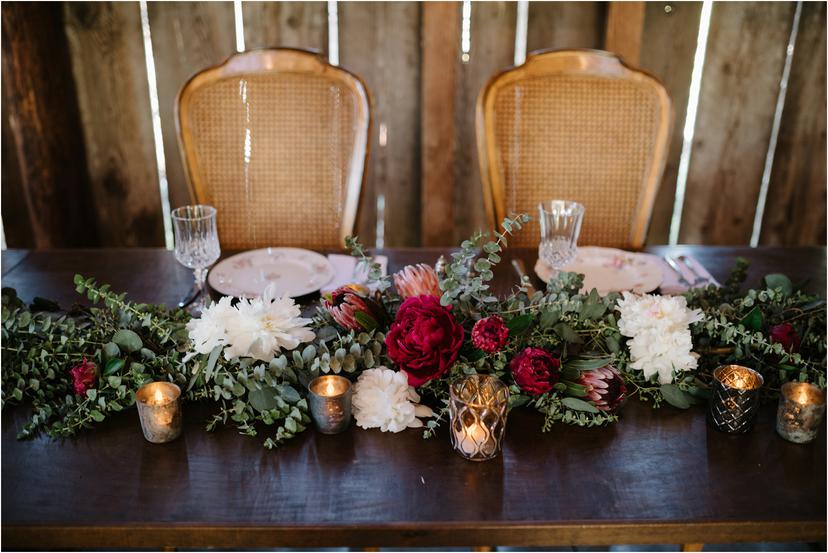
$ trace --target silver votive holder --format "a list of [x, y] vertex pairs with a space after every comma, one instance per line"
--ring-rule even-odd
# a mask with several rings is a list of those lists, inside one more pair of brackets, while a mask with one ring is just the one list
[[817, 435], [826, 410], [826, 392], [811, 383], [797, 382], [788, 382], [782, 386], [778, 407], [776, 426], [777, 433], [783, 438], [791, 442], [804, 444], [813, 441]]
[[182, 424], [181, 401], [180, 403], [181, 391], [178, 386], [169, 382], [159, 381], [146, 384], [139, 388], [136, 394], [136, 400], [141, 426], [145, 439], [152, 443], [165, 443], [174, 440], [181, 434]]
[[309, 385], [309, 405], [312, 418], [319, 432], [326, 434], [336, 434], [342, 432], [348, 428], [351, 418], [351, 405], [352, 389], [351, 382], [346, 378], [336, 375], [326, 375], [315, 378]]
[[760, 389], [763, 384], [763, 378], [761, 374], [749, 368], [737, 365], [724, 365], [717, 368], [713, 373], [712, 393], [709, 405], [708, 420], [715, 429], [727, 433], [736, 434], [749, 432], [753, 428], [759, 408], [759, 395]]
[[507, 386], [498, 379], [490, 375], [471, 375], [454, 380], [450, 386], [449, 414], [450, 418], [450, 435], [453, 448], [464, 458], [474, 461], [483, 461], [495, 458], [500, 451], [507, 421], [509, 394]]

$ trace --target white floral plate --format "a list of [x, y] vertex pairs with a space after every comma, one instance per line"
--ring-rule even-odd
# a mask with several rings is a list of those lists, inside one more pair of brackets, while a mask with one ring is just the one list
[[[661, 263], [657, 256], [650, 254], [629, 252], [613, 248], [595, 247], [580, 247], [577, 252], [576, 258], [561, 270], [568, 272], [584, 273], [584, 292], [596, 288], [601, 295], [614, 291], [631, 291], [639, 293], [651, 292], [661, 285], [663, 277]], [[556, 272], [538, 258], [535, 268], [536, 273], [543, 282], [549, 282]]]
[[242, 298], [254, 298], [260, 296], [270, 283], [275, 283], [277, 296], [285, 294], [293, 298], [309, 294], [318, 291], [334, 277], [334, 268], [325, 256], [312, 251], [298, 248], [263, 248], [237, 254], [221, 261], [210, 271], [208, 279], [209, 285], [220, 294]]

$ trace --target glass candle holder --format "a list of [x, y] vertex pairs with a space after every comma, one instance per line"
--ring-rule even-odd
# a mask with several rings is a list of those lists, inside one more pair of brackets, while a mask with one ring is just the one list
[[782, 385], [777, 414], [776, 429], [778, 434], [783, 438], [794, 443], [809, 443], [815, 439], [826, 410], [826, 396], [825, 392], [813, 384], [798, 382], [789, 382]]
[[326, 375], [315, 378], [309, 385], [309, 404], [311, 415], [319, 431], [324, 434], [337, 434], [347, 429], [351, 419], [351, 405], [352, 387], [349, 379], [336, 375]]
[[456, 451], [467, 460], [480, 461], [492, 459], [499, 453], [506, 426], [508, 409], [509, 393], [507, 386], [495, 377], [488, 375], [472, 375], [454, 380], [450, 386], [450, 399], [449, 406], [451, 443]]
[[141, 426], [145, 439], [152, 443], [165, 443], [174, 440], [181, 434], [182, 422], [181, 405], [180, 401], [181, 391], [178, 386], [170, 382], [158, 381], [143, 385], [136, 393], [136, 400]]
[[712, 394], [709, 406], [708, 418], [713, 427], [722, 432], [735, 434], [748, 432], [753, 428], [759, 408], [759, 391], [764, 382], [761, 374], [749, 368], [737, 365], [724, 365], [716, 368], [713, 374]]

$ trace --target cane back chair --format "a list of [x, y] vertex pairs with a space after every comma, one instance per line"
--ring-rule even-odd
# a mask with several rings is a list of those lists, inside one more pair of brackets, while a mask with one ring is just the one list
[[628, 67], [612, 53], [590, 50], [563, 50], [531, 53], [522, 65], [507, 70], [491, 78], [479, 95], [476, 114], [476, 131], [485, 205], [492, 228], [509, 213], [528, 212], [534, 220], [510, 242], [516, 245], [538, 245], [539, 232], [536, 220], [538, 202], [548, 199], [576, 200], [586, 207], [579, 244], [639, 248], [644, 244], [655, 197], [664, 167], [672, 124], [671, 101], [664, 87], [650, 75]]
[[223, 63], [194, 75], [180, 90], [176, 104], [179, 142], [193, 199], [217, 207], [219, 235], [223, 248], [236, 249], [276, 245], [315, 248], [341, 248], [344, 237], [353, 232], [363, 183], [371, 121], [369, 95], [362, 79], [341, 68], [332, 66], [316, 53], [293, 49], [263, 49], [233, 55]]

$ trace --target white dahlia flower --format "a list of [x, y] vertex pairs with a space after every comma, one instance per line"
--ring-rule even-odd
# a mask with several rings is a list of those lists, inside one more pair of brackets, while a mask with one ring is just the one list
[[409, 386], [406, 374], [383, 367], [363, 371], [354, 386], [352, 401], [353, 413], [358, 426], [365, 429], [378, 428], [384, 432], [399, 432], [407, 428], [421, 427], [424, 423], [416, 417], [430, 417], [433, 413], [430, 408], [418, 404], [420, 398], [413, 387]]

